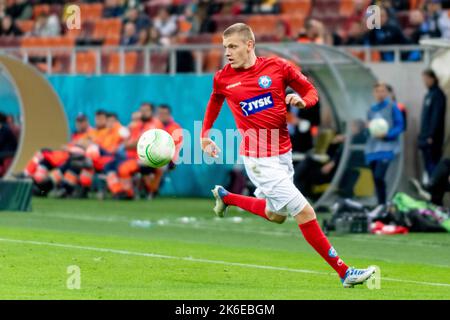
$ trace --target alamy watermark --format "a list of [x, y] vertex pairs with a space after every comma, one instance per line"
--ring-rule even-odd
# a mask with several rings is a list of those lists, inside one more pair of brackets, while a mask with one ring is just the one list
[[378, 29], [382, 28], [381, 27], [381, 8], [377, 5], [372, 5], [367, 7], [366, 12], [366, 25], [369, 30]]
[[65, 22], [68, 30], [73, 30], [77, 29], [77, 30], [81, 29], [81, 10], [79, 6], [74, 4], [71, 4], [66, 7], [65, 6], [64, 17]]
[[71, 265], [67, 267], [67, 274], [69, 275], [67, 279], [66, 284], [67, 289], [72, 290], [80, 290], [81, 288], [81, 270], [79, 266], [75, 265]]
[[368, 289], [372, 290], [377, 289], [381, 289], [381, 270], [379, 266], [374, 266], [375, 268], [375, 273], [366, 283]]

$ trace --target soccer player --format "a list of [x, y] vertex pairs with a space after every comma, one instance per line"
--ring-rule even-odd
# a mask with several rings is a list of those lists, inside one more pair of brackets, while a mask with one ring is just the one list
[[[275, 57], [269, 58], [257, 57], [255, 53], [255, 37], [250, 27], [242, 23], [237, 23], [227, 28], [223, 33], [223, 43], [228, 64], [214, 75], [213, 90], [205, 113], [201, 136], [202, 150], [212, 157], [217, 157], [220, 150], [209, 136], [209, 132], [219, 113], [225, 98], [230, 107], [238, 128], [243, 136], [240, 151], [247, 174], [252, 182], [257, 188], [255, 192], [256, 198], [232, 193], [217, 185], [212, 191], [216, 201], [214, 209], [217, 216], [223, 217], [229, 205], [237, 206], [251, 213], [278, 224], [283, 223], [289, 214], [293, 216], [306, 240], [326, 261], [338, 274], [344, 287], [352, 287], [365, 281], [375, 272], [375, 268], [359, 269], [348, 267], [338, 255], [320, 228], [314, 210], [301, 193], [293, 184], [293, 174], [291, 144], [288, 133], [286, 119], [286, 104], [302, 108], [314, 106], [318, 100], [317, 91], [307, 79], [296, 67], [282, 59]], [[288, 85], [298, 93], [285, 95], [285, 90]]]

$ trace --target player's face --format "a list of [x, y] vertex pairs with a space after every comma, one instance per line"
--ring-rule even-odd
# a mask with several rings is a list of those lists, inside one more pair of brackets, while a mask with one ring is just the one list
[[253, 41], [249, 40], [245, 41], [239, 34], [232, 34], [223, 38], [223, 43], [225, 50], [225, 55], [229, 62], [232, 68], [242, 68], [249, 64], [250, 58], [250, 54], [253, 49]]
[[169, 110], [164, 108], [160, 108], [158, 111], [158, 116], [159, 120], [163, 123], [168, 123], [170, 120], [171, 116]]
[[88, 128], [89, 125], [87, 121], [82, 120], [80, 121], [76, 121], [76, 128], [77, 132], [85, 132]]
[[381, 85], [382, 86], [376, 86], [378, 87], [374, 88], [374, 92], [373, 92], [375, 100], [378, 102], [380, 102], [384, 100], [389, 96], [389, 92], [385, 86]]
[[115, 126], [116, 120], [114, 117], [108, 117], [107, 120], [106, 124], [108, 128], [113, 128]]
[[152, 116], [152, 110], [150, 106], [148, 105], [142, 105], [140, 109], [141, 117], [142, 120], [145, 121], [149, 120]]
[[99, 128], [105, 128], [107, 123], [107, 119], [106, 115], [96, 115], [95, 119], [96, 127]]

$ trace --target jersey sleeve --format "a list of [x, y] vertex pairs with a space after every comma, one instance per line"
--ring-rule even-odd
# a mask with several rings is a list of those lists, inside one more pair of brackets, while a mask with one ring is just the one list
[[289, 86], [299, 94], [306, 104], [306, 108], [313, 107], [318, 101], [318, 95], [317, 91], [313, 85], [309, 82], [305, 75], [303, 75], [299, 69], [295, 67], [291, 64], [286, 61], [283, 61], [283, 71], [286, 83]]
[[219, 73], [216, 73], [214, 77], [213, 84], [213, 90], [209, 99], [206, 110], [203, 123], [201, 134], [201, 138], [208, 137], [208, 131], [212, 128], [213, 124], [217, 118], [223, 104], [225, 97], [220, 91], [219, 80]]

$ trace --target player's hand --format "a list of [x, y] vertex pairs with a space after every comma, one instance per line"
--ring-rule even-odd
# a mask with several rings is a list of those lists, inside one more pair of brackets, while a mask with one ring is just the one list
[[201, 138], [201, 146], [202, 150], [210, 156], [216, 158], [218, 158], [218, 153], [222, 152], [221, 151], [215, 143], [214, 141], [209, 138]]
[[304, 101], [298, 94], [288, 94], [285, 99], [285, 102], [286, 104], [295, 106], [301, 109], [306, 107], [306, 103]]

